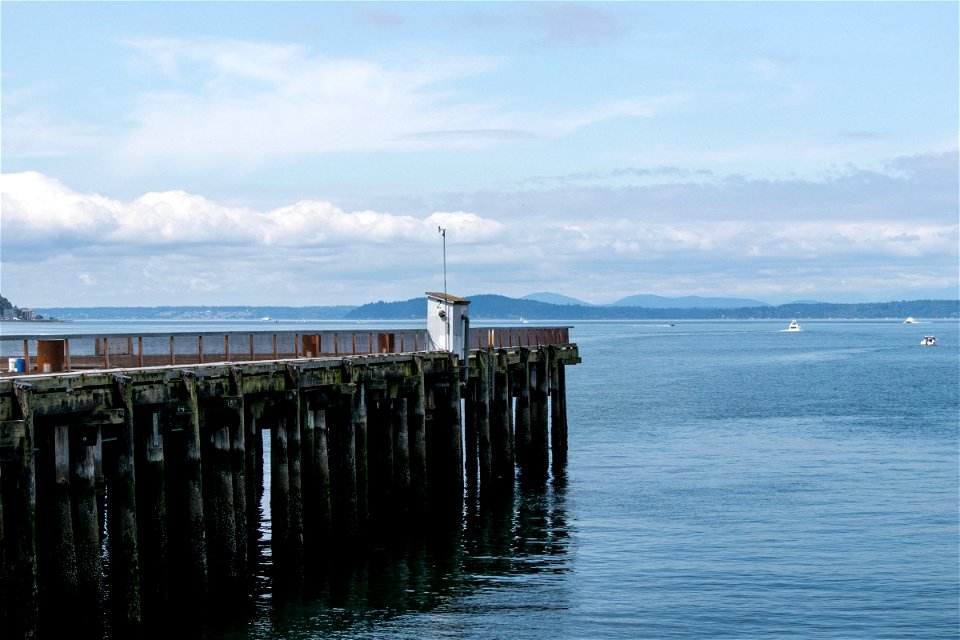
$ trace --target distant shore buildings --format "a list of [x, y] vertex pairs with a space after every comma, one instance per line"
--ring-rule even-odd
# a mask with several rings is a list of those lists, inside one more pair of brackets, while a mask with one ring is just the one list
[[19, 320], [28, 321], [43, 320], [43, 316], [36, 314], [32, 309], [28, 308], [11, 307], [9, 308], [4, 308], [0, 314], [0, 320], [9, 321], [17, 321]]
[[21, 308], [14, 305], [0, 294], [0, 320], [5, 321], [36, 321], [49, 320], [30, 308], [25, 307]]

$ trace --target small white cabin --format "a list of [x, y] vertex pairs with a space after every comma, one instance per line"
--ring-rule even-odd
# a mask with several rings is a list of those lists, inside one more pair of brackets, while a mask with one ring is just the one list
[[433, 292], [426, 292], [427, 300], [427, 319], [428, 349], [447, 351], [459, 354], [464, 354], [468, 337], [469, 325], [468, 308], [469, 300], [443, 293]]

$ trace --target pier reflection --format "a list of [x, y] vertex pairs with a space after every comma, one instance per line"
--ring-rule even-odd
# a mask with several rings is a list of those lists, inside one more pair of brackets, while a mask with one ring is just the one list
[[[432, 526], [401, 536], [385, 531], [363, 542], [366, 551], [331, 548], [326, 556], [306, 569], [298, 586], [287, 581], [279, 585], [269, 553], [269, 519], [262, 523], [261, 547], [264, 551], [249, 612], [236, 611], [212, 622], [203, 637], [213, 640], [289, 637], [371, 637], [373, 626], [403, 624], [406, 618], [420, 614], [454, 613], [470, 608], [468, 601], [482, 591], [509, 589], [538, 580], [538, 574], [565, 574], [570, 568], [569, 546], [571, 533], [566, 512], [566, 481], [562, 476], [556, 476], [538, 486], [520, 485], [495, 500], [467, 504], [462, 517], [455, 526]], [[562, 602], [552, 602], [551, 607], [564, 606]]]

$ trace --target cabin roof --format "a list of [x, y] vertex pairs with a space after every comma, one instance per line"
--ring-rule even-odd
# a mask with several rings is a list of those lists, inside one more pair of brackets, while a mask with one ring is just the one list
[[471, 302], [469, 300], [462, 298], [449, 294], [437, 292], [426, 292], [427, 296], [438, 300], [445, 301], [451, 303], [464, 304], [468, 304]]

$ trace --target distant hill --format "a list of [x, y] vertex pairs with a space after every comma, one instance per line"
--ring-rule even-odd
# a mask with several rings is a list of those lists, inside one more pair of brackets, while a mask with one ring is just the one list
[[[960, 300], [923, 300], [846, 304], [830, 303], [796, 303], [774, 306], [763, 303], [737, 308], [703, 307], [646, 307], [623, 305], [554, 304], [531, 299], [519, 299], [490, 294], [467, 296], [471, 320], [475, 322], [491, 321], [546, 320], [557, 321], [659, 319], [876, 319], [886, 318], [901, 320], [909, 316], [926, 319], [960, 318]], [[85, 308], [63, 307], [35, 309], [44, 314], [64, 320], [104, 320], [108, 319], [153, 320], [245, 319], [256, 320], [265, 317], [281, 320], [426, 320], [426, 297], [419, 297], [403, 301], [388, 302], [380, 301], [359, 306], [315, 306], [293, 307], [271, 306], [231, 306], [89, 307]], [[701, 301], [711, 298], [697, 298]]]
[[113, 319], [136, 320], [144, 319], [157, 320], [200, 320], [204, 319], [233, 320], [255, 320], [266, 317], [283, 320], [318, 319], [343, 319], [354, 306], [316, 306], [294, 307], [272, 306], [160, 306], [156, 307], [61, 307], [47, 308], [36, 310], [63, 320], [102, 320]]
[[[576, 317], [581, 317], [583, 312], [592, 308], [579, 305], [559, 305], [533, 300], [511, 298], [504, 296], [489, 294], [481, 294], [467, 297], [470, 302], [469, 311], [471, 319], [482, 319], [515, 320], [537, 318], [541, 319], [554, 318], [560, 319]], [[352, 310], [346, 317], [350, 319], [421, 319], [426, 317], [426, 296], [403, 301], [395, 302], [380, 302], [363, 305]]]
[[[772, 306], [767, 304], [737, 308], [696, 307], [680, 308], [661, 308], [602, 305], [557, 305], [533, 300], [517, 299], [496, 295], [467, 296], [471, 321], [519, 319], [572, 321], [579, 320], [679, 319], [836, 319], [859, 318], [866, 319], [919, 317], [924, 318], [960, 318], [960, 300], [927, 300], [846, 304], [822, 303]], [[405, 301], [393, 302], [380, 302], [359, 306], [349, 312], [347, 318], [361, 320], [418, 319], [426, 317], [426, 297], [420, 297]]]
[[723, 309], [769, 306], [767, 303], [757, 300], [736, 298], [687, 296], [681, 297], [666, 297], [649, 294], [641, 294], [626, 297], [614, 302], [611, 306], [630, 306], [661, 309], [669, 308], [676, 309], [706, 308]]
[[578, 299], [560, 294], [549, 292], [538, 292], [529, 294], [520, 298], [526, 300], [532, 300], [551, 304], [570, 305], [592, 306], [591, 304]]

